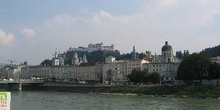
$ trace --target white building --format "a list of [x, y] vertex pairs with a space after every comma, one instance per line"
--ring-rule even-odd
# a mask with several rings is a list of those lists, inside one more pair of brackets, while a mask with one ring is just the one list
[[97, 64], [93, 66], [71, 66], [71, 68], [69, 78], [78, 80], [79, 81], [86, 81], [95, 82], [99, 82], [101, 81], [102, 71], [102, 64]]
[[127, 65], [126, 61], [116, 61], [114, 57], [110, 56], [106, 58], [106, 61], [104, 65], [103, 63], [103, 76], [102, 74], [103, 83], [107, 84], [111, 84], [113, 82], [119, 82], [126, 81], [127, 77], [126, 79], [127, 73]]
[[69, 77], [70, 71], [70, 66], [25, 66], [27, 67], [23, 67], [22, 70], [22, 78], [29, 79], [27, 78], [35, 77], [44, 78], [49, 80], [52, 79], [64, 79]]
[[79, 65], [83, 63], [88, 63], [87, 59], [85, 54], [84, 53], [83, 58], [80, 57], [79, 59], [77, 52], [74, 52], [74, 54], [72, 60], [72, 65], [75, 66]]
[[64, 65], [64, 58], [60, 55], [62, 54], [57, 54], [57, 52], [55, 52], [54, 58], [52, 60], [52, 66], [55, 66]]
[[27, 66], [23, 68], [22, 69], [22, 78], [26, 78], [27, 79], [33, 77], [37, 77], [46, 79], [50, 80], [54, 80], [61, 81], [65, 79], [75, 79], [78, 81], [84, 80], [85, 81], [94, 81], [98, 82], [101, 80], [102, 70], [102, 64], [97, 64], [93, 66], [57, 66]]
[[102, 41], [101, 43], [93, 44], [89, 44], [88, 47], [84, 47], [72, 48], [68, 49], [71, 51], [76, 51], [87, 52], [91, 52], [100, 50], [103, 51], [103, 50], [110, 51], [114, 51], [114, 44], [112, 44], [109, 46], [103, 46], [103, 45]]
[[133, 69], [137, 69], [137, 68], [141, 69], [143, 64], [148, 62], [145, 60], [124, 60], [116, 61], [114, 57], [110, 56], [109, 56], [105, 59], [105, 63], [103, 65], [103, 73], [102, 77], [103, 81], [104, 84], [119, 83], [127, 81], [127, 75], [131, 73]]
[[211, 60], [213, 62], [220, 63], [220, 57], [218, 56], [216, 57], [212, 57]]
[[1, 78], [4, 79], [19, 79], [21, 74], [21, 68], [24, 66], [18, 66], [14, 65], [16, 66], [7, 66], [0, 68], [0, 80]]
[[142, 69], [146, 69], [150, 72], [156, 72], [160, 74], [162, 78], [162, 81], [167, 82], [174, 82], [175, 80], [176, 75], [178, 67], [180, 63], [180, 59], [179, 61], [173, 54], [173, 51], [172, 46], [169, 45], [168, 42], [165, 42], [165, 44], [162, 48], [161, 51], [161, 55], [157, 55], [153, 56], [152, 62], [144, 64]]

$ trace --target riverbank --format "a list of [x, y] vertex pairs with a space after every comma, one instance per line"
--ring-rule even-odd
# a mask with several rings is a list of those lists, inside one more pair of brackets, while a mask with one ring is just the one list
[[111, 93], [115, 93], [130, 94], [144, 95], [168, 97], [188, 98], [219, 98], [220, 96], [220, 87], [202, 86], [157, 86], [151, 87], [133, 86], [116, 86], [112, 87], [101, 92]]
[[117, 94], [124, 95], [136, 95], [145, 96], [143, 95], [150, 96], [154, 96], [169, 97], [188, 98], [197, 98], [201, 99], [206, 98], [219, 98], [220, 96], [220, 87], [208, 86], [123, 86], [99, 85], [58, 85], [54, 86], [48, 85], [44, 85], [40, 86], [24, 86], [22, 87], [26, 90], [37, 90], [56, 91], [61, 91], [74, 92], [87, 93], [91, 92], [96, 93], [101, 93], [106, 95], [110, 94], [117, 95]]
[[[150, 96], [156, 96], [169, 97], [188, 98], [220, 98], [220, 87], [208, 86], [129, 86], [103, 85], [75, 85], [55, 84], [49, 84], [37, 85], [31, 84], [33, 85], [22, 85], [22, 90], [31, 90], [50, 91], [57, 91], [70, 92], [89, 93], [101, 93], [106, 95], [113, 94], [127, 95], [131, 94], [134, 95], [138, 95], [145, 96], [143, 95]], [[0, 88], [6, 87], [5, 85], [1, 85]]]

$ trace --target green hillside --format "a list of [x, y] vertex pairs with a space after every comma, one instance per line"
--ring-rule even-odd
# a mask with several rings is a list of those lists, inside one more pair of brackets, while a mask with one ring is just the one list
[[215, 57], [220, 56], [220, 45], [218, 45], [218, 46], [207, 48], [201, 51], [200, 53], [207, 55], [211, 57]]

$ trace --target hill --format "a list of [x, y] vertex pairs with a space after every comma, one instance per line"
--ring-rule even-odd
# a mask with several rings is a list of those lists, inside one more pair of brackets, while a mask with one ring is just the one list
[[[65, 56], [64, 61], [65, 61], [65, 65], [72, 65], [72, 61], [73, 55], [75, 52], [77, 52], [79, 59], [80, 57], [82, 58], [84, 54], [86, 55], [88, 62], [89, 65], [93, 65], [98, 62], [104, 62], [105, 58], [106, 57], [111, 55], [112, 56], [116, 57], [116, 60], [127, 60], [132, 59], [132, 53], [120, 54], [121, 53], [117, 50], [115, 51], [95, 51], [90, 53], [86, 52], [76, 51], [70, 51], [65, 52], [63, 56]], [[42, 61], [40, 65], [51, 66], [52, 64], [52, 60], [48, 59], [44, 59], [46, 60]], [[137, 51], [136, 55], [137, 53], [137, 57], [138, 59], [142, 59], [147, 55], [144, 53], [138, 53]]]
[[200, 53], [207, 55], [211, 57], [215, 57], [220, 56], [220, 45], [218, 45], [218, 46], [207, 48], [201, 51]]

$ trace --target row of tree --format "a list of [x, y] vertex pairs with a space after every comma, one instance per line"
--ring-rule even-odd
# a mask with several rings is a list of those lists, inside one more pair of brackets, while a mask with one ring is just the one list
[[130, 81], [136, 83], [143, 83], [147, 84], [152, 83], [159, 83], [161, 78], [160, 79], [160, 74], [156, 72], [150, 73], [146, 69], [142, 71], [143, 70], [138, 69], [134, 69], [131, 74], [128, 75], [129, 82]]
[[188, 50], [184, 50], [184, 52], [180, 51], [176, 51], [176, 57], [180, 59], [184, 59], [185, 57], [189, 55], [189, 51]]
[[220, 64], [211, 61], [210, 57], [207, 56], [203, 54], [193, 53], [195, 54], [192, 54], [183, 59], [180, 65], [179, 66], [177, 73], [177, 79], [182, 80], [194, 80], [211, 79], [216, 79], [220, 78]]

